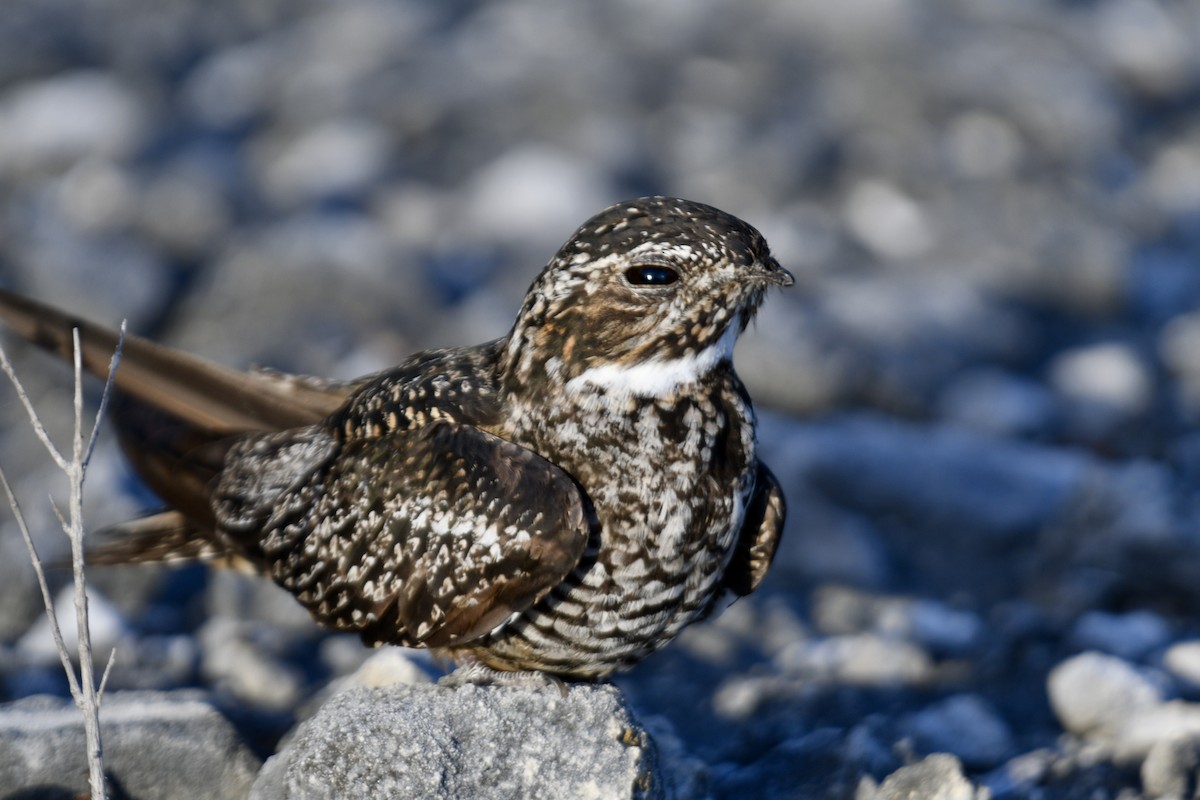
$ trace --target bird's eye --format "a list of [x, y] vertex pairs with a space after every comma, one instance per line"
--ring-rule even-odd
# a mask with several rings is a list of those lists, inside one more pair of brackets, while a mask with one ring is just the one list
[[633, 286], [664, 286], [677, 282], [680, 276], [674, 269], [660, 265], [639, 265], [630, 268], [624, 272], [626, 280]]

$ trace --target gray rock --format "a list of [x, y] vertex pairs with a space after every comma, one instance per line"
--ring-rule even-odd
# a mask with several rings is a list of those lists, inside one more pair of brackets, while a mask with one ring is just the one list
[[1139, 0], [1108, 0], [1100, 4], [1097, 20], [1097, 39], [1103, 53], [1117, 73], [1136, 89], [1150, 96], [1169, 96], [1194, 83], [1197, 64], [1194, 39], [1188, 35], [1184, 17], [1170, 6]]
[[147, 113], [143, 101], [133, 90], [111, 75], [98, 71], [82, 71], [62, 74], [42, 81], [20, 84], [0, 99], [0, 172], [60, 166], [87, 156], [110, 157], [127, 155], [134, 149], [144, 134]]
[[970, 649], [982, 636], [985, 627], [978, 616], [972, 612], [950, 608], [938, 601], [876, 595], [841, 586], [823, 586], [815, 593], [813, 615], [816, 625], [822, 632], [831, 634], [870, 631], [896, 639], [910, 640], [929, 649], [943, 653], [960, 654]]
[[800, 642], [786, 648], [776, 656], [775, 661], [784, 672], [798, 675], [811, 679], [857, 686], [892, 686], [919, 685], [931, 682], [936, 675], [933, 660], [924, 649], [913, 643], [872, 633], [861, 633], [834, 636]]
[[341, 119], [326, 122], [274, 144], [263, 158], [262, 182], [269, 196], [278, 204], [285, 207], [329, 196], [347, 196], [361, 194], [384, 174], [390, 158], [391, 143], [386, 132], [379, 126], [359, 121]]
[[920, 762], [898, 769], [877, 786], [868, 777], [860, 783], [855, 800], [947, 800], [986, 800], [990, 795], [986, 789], [976, 789], [963, 773], [961, 764], [958, 759], [951, 755], [941, 753], [928, 756]]
[[[101, 708], [102, 740], [106, 771], [127, 796], [145, 800], [186, 798], [221, 800], [246, 796], [259, 768], [259, 760], [246, 748], [225, 718], [195, 693], [123, 692], [106, 695]], [[32, 791], [81, 793], [87, 790], [87, 769], [82, 718], [72, 701], [39, 695], [0, 707], [0, 786], [6, 792]]]
[[925, 752], [949, 752], [971, 767], [988, 767], [996, 764], [1013, 754], [1014, 746], [1011, 733], [1006, 722], [986, 700], [973, 693], [953, 696], [926, 708], [914, 715], [910, 726], [918, 746]]
[[1161, 741], [1152, 747], [1141, 767], [1142, 786], [1147, 795], [1154, 798], [1168, 798], [1181, 800], [1196, 797], [1200, 786], [1200, 734]]
[[628, 709], [618, 689], [609, 685], [572, 685], [564, 698], [554, 687], [530, 689], [467, 686], [460, 687], [396, 686], [379, 689], [354, 689], [335, 696], [311, 719], [301, 725], [286, 748], [268, 761], [250, 796], [256, 800], [274, 800], [327, 797], [352, 798], [402, 797], [425, 798], [677, 798], [676, 779], [667, 771], [649, 734]]
[[1116, 657], [1093, 652], [1087, 652], [1071, 658], [1055, 667], [1049, 675], [1047, 686], [1051, 706], [1063, 726], [1069, 731], [1083, 736], [1104, 737], [1116, 735], [1128, 725], [1132, 716], [1157, 707], [1164, 701], [1161, 688], [1127, 662]]
[[288, 640], [285, 634], [267, 624], [218, 617], [208, 621], [199, 632], [202, 653], [200, 666], [201, 674], [219, 690], [230, 694], [238, 700], [281, 711], [293, 708], [300, 700], [305, 685], [299, 670], [288, 665], [278, 654]]

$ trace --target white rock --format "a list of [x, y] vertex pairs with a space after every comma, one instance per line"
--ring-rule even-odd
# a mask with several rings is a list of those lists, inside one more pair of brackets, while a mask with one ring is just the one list
[[1176, 15], [1170, 5], [1143, 0], [1110, 0], [1100, 5], [1096, 20], [1099, 45], [1114, 67], [1138, 87], [1151, 94], [1169, 95], [1184, 88], [1193, 80], [1197, 62], [1195, 41], [1187, 32], [1189, 24], [1195, 22], [1184, 15]]
[[963, 773], [961, 763], [952, 755], [941, 753], [931, 755], [917, 763], [898, 769], [886, 778], [880, 786], [874, 787], [869, 779], [865, 779], [855, 796], [857, 800], [947, 800], [983, 800], [990, 795], [983, 789], [977, 791]]
[[391, 143], [387, 132], [378, 124], [354, 119], [334, 119], [304, 130], [294, 137], [269, 151], [263, 166], [263, 178], [267, 191], [278, 203], [289, 204], [336, 194], [360, 193], [383, 174], [390, 157]]
[[851, 231], [882, 258], [907, 260], [917, 258], [927, 253], [933, 245], [935, 238], [928, 215], [917, 201], [890, 184], [870, 179], [855, 186], [847, 199], [844, 212], [847, 224]]
[[[129, 625], [123, 614], [92, 586], [88, 588], [89, 629], [93, 655], [98, 671], [102, 671], [106, 659], [121, 638], [129, 633]], [[34, 661], [45, 662], [58, 661], [58, 655], [49, 619], [43, 614], [35, 623], [17, 642], [17, 651], [23, 657]], [[55, 599], [54, 606], [64, 644], [73, 657], [78, 651], [79, 638], [74, 601], [74, 587], [69, 585], [61, 589]]]
[[607, 178], [584, 160], [554, 148], [526, 145], [504, 153], [477, 173], [467, 186], [463, 225], [475, 233], [500, 242], [530, 246], [535, 244], [556, 247], [584, 220], [618, 199], [609, 188]]
[[1088, 651], [1058, 664], [1049, 674], [1047, 686], [1051, 706], [1062, 725], [1071, 732], [1088, 737], [1114, 737], [1124, 730], [1134, 716], [1160, 706], [1164, 700], [1161, 688], [1127, 662], [1116, 657]]
[[783, 670], [817, 679], [857, 686], [885, 686], [918, 685], [933, 679], [933, 661], [924, 649], [912, 643], [868, 633], [836, 636], [798, 643], [781, 651], [775, 659]]
[[1177, 678], [1186, 682], [1193, 687], [1200, 687], [1200, 639], [1174, 643], [1163, 655], [1163, 665], [1167, 671]]
[[1143, 359], [1130, 345], [1114, 342], [1084, 346], [1059, 354], [1050, 365], [1049, 380], [1053, 387], [1068, 398], [1090, 402], [1126, 413], [1137, 413], [1145, 410], [1152, 397], [1151, 377]]

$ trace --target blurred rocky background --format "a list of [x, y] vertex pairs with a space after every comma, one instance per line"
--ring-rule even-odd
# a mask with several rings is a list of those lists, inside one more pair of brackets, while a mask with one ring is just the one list
[[[612, 0], [606, 3], [253, 0], [6, 0], [0, 14], [0, 284], [222, 361], [347, 377], [384, 367], [417, 348], [478, 342], [505, 333], [530, 280], [575, 226], [606, 204], [656, 192], [708, 202], [758, 225], [800, 285], [771, 297], [736, 358], [761, 414], [763, 456], [781, 478], [792, 506], [786, 542], [766, 587], [616, 681], [638, 715], [660, 730], [659, 755], [691, 764], [687, 794], [720, 798], [855, 798], [926, 797], [1123, 798], [1192, 796], [1200, 777], [1200, 153], [1200, 5], [1182, 0]], [[200, 692], [260, 759], [370, 654], [353, 639], [319, 632], [293, 602], [263, 583], [190, 568], [96, 571], [98, 647], [118, 651], [109, 688]], [[23, 548], [12, 523], [0, 520], [0, 700], [66, 693]], [[46, 493], [63, 494], [11, 391], [0, 392], [0, 455], [51, 558], [64, 554]], [[105, 439], [88, 483], [88, 505], [96, 528], [154, 506]], [[7, 347], [57, 435], [69, 424], [69, 371], [11, 342]]]

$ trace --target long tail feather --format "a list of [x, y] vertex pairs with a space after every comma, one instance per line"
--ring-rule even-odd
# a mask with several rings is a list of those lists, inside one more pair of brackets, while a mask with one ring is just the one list
[[[133, 335], [125, 336], [121, 362], [115, 381], [117, 389], [210, 432], [266, 430], [314, 424], [345, 402], [345, 387], [326, 387], [264, 373], [241, 372]], [[80, 331], [83, 367], [93, 373], [104, 377], [118, 341], [118, 333], [0, 288], [0, 317], [16, 334], [66, 359], [73, 359], [73, 328]]]

